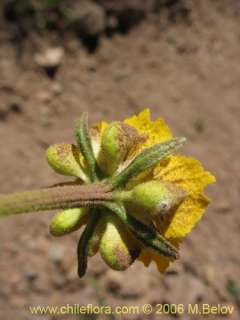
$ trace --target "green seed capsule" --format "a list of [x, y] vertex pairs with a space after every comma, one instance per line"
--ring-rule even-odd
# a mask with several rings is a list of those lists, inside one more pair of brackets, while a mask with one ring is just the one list
[[110, 176], [116, 171], [119, 166], [126, 158], [131, 149], [141, 140], [142, 142], [142, 137], [138, 133], [136, 129], [128, 125], [121, 122], [114, 122], [108, 126], [104, 131], [102, 136], [100, 153], [99, 156], [99, 164], [101, 168], [106, 175]]
[[50, 166], [57, 172], [64, 175], [72, 176], [80, 178], [84, 181], [88, 181], [87, 177], [82, 168], [81, 167], [80, 161], [81, 157], [81, 154], [79, 150], [75, 145], [61, 143], [63, 144], [57, 144], [50, 146], [47, 150], [47, 159]]
[[124, 270], [128, 268], [135, 260], [138, 256], [140, 252], [140, 246], [136, 239], [132, 235], [120, 221], [113, 215], [106, 215], [106, 222], [105, 229], [101, 238], [100, 243], [100, 252], [103, 259], [112, 269], [117, 270]]
[[136, 213], [138, 211], [143, 214], [147, 214], [153, 216], [163, 215], [167, 213], [170, 213], [172, 209], [181, 203], [184, 198], [186, 194], [184, 190], [177, 186], [176, 186], [169, 182], [165, 182], [153, 180], [138, 185], [128, 192], [122, 192], [123, 201], [127, 203], [126, 204], [129, 209], [135, 209]]
[[66, 234], [68, 234], [78, 229], [84, 224], [87, 222], [87, 209], [85, 208], [75, 208], [73, 209], [67, 209], [56, 214], [54, 216], [51, 221], [49, 228], [50, 228], [50, 233], [55, 236], [62, 236]]

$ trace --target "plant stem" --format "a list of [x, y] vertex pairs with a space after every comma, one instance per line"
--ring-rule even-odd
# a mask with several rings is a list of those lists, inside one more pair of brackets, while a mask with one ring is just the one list
[[4, 194], [0, 195], [0, 216], [4, 216], [14, 214], [31, 212], [32, 211], [40, 211], [71, 208], [89, 206], [94, 206], [112, 198], [111, 192], [107, 192], [107, 186], [100, 183], [99, 184], [87, 185], [71, 185], [61, 186], [32, 191], [20, 192], [9, 194]]
[[126, 224], [136, 237], [136, 238], [140, 240], [144, 245], [153, 249], [162, 255], [171, 258], [178, 259], [178, 252], [176, 248], [167, 240], [154, 229], [144, 224], [136, 219], [132, 216], [127, 213], [123, 205], [110, 202], [106, 202], [102, 204], [113, 212]]
[[121, 190], [119, 191], [114, 191], [113, 193], [113, 197], [114, 201], [120, 202], [124, 202], [132, 200], [132, 190]]

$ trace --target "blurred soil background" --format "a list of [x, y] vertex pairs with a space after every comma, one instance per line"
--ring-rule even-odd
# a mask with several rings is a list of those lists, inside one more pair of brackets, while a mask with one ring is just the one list
[[[240, 216], [239, 212], [240, 172], [240, 1], [236, 0], [144, 0], [131, 0], [67, 1], [2, 0], [0, 6], [0, 192], [11, 192], [51, 185], [62, 179], [47, 166], [44, 150], [53, 142], [73, 142], [73, 124], [83, 111], [88, 111], [90, 121], [122, 119], [136, 113], [147, 107], [151, 108], [154, 117], [164, 117], [176, 135], [186, 136], [189, 141], [183, 152], [201, 160], [206, 168], [214, 172], [219, 182], [208, 191], [213, 200], [204, 217], [195, 230], [183, 242], [181, 249], [181, 258], [163, 275], [158, 274], [154, 264], [146, 270], [140, 262], [136, 263], [126, 272], [118, 273], [107, 268], [98, 256], [90, 259], [88, 272], [84, 279], [78, 280], [76, 272], [76, 249], [79, 232], [60, 239], [49, 236], [48, 225], [52, 213], [5, 218], [0, 221], [0, 318], [5, 320], [48, 319], [119, 319], [115, 316], [32, 316], [28, 310], [28, 305], [63, 305], [68, 304], [130, 305], [183, 303], [234, 304], [235, 310], [232, 316], [209, 315], [208, 319], [240, 319]], [[120, 319], [200, 319], [204, 316], [162, 315], [122, 315]]]

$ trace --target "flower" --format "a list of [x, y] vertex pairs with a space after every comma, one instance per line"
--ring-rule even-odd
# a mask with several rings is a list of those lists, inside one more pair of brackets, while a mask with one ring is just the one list
[[[209, 172], [205, 170], [199, 161], [182, 155], [167, 156], [167, 158], [154, 168], [153, 175], [154, 179], [171, 182], [179, 186], [186, 191], [186, 197], [180, 205], [175, 211], [164, 223], [161, 221], [157, 221], [157, 226], [160, 232], [175, 245], [179, 245], [181, 241], [196, 225], [203, 215], [206, 208], [210, 201], [204, 193], [204, 189], [206, 186], [215, 182], [215, 177]], [[149, 109], [147, 109], [138, 115], [126, 120], [126, 122], [136, 128], [140, 133], [144, 132], [148, 134], [148, 140], [146, 141], [146, 145], [150, 145], [166, 141], [172, 137], [171, 131], [162, 119], [152, 122], [150, 118], [150, 113]], [[164, 271], [169, 264], [170, 260], [157, 254], [150, 249], [143, 248], [139, 259], [147, 266], [153, 261], [155, 261], [159, 270], [160, 271]]]
[[[118, 188], [115, 194], [117, 203], [121, 203], [126, 211], [135, 219], [133, 225], [139, 222], [152, 228], [175, 246], [179, 247], [181, 241], [195, 226], [203, 215], [210, 201], [203, 192], [206, 186], [215, 182], [214, 176], [203, 168], [199, 161], [182, 155], [165, 154], [166, 156], [133, 177], [128, 178], [124, 187]], [[108, 181], [122, 173], [149, 148], [155, 145], [167, 143], [173, 138], [171, 131], [162, 118], [151, 122], [150, 110], [147, 109], [137, 115], [120, 122], [110, 124], [103, 122], [92, 127], [91, 132], [91, 146], [97, 162], [99, 176], [104, 181]], [[99, 211], [101, 215], [91, 236], [88, 243], [88, 255], [92, 256], [99, 250], [104, 261], [112, 268], [116, 270], [126, 270], [137, 258], [147, 266], [154, 260], [160, 272], [164, 272], [173, 258], [161, 255], [152, 247], [147, 245], [128, 228], [128, 220], [125, 224], [107, 208], [100, 207]], [[79, 184], [89, 183], [91, 176], [88, 165], [80, 151], [74, 145], [63, 144], [50, 147], [47, 152], [48, 163], [59, 173], [76, 177]], [[53, 235], [63, 235], [79, 228], [91, 219], [91, 209], [74, 208], [76, 209], [67, 209], [54, 216], [51, 225], [50, 230]]]

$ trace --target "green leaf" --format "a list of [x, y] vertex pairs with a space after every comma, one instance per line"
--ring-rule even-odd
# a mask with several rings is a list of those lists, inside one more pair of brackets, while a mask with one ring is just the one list
[[128, 181], [132, 178], [138, 175], [145, 170], [155, 165], [160, 161], [166, 157], [172, 154], [183, 145], [187, 140], [183, 137], [178, 137], [180, 138], [175, 138], [168, 141], [160, 144], [156, 144], [146, 149], [142, 152], [120, 173], [114, 177], [109, 180], [111, 185], [113, 189], [125, 186]]
[[88, 256], [89, 242], [92, 237], [97, 225], [99, 220], [101, 216], [101, 213], [97, 209], [93, 210], [92, 215], [90, 220], [86, 226], [79, 240], [77, 249], [78, 263], [78, 274], [80, 278], [84, 276], [86, 272], [87, 268], [87, 260]]
[[97, 164], [93, 151], [92, 147], [90, 134], [87, 125], [87, 113], [83, 114], [79, 121], [77, 123], [75, 129], [75, 137], [78, 145], [84, 157], [88, 167], [90, 178], [92, 182], [95, 181], [99, 180], [100, 171]]

